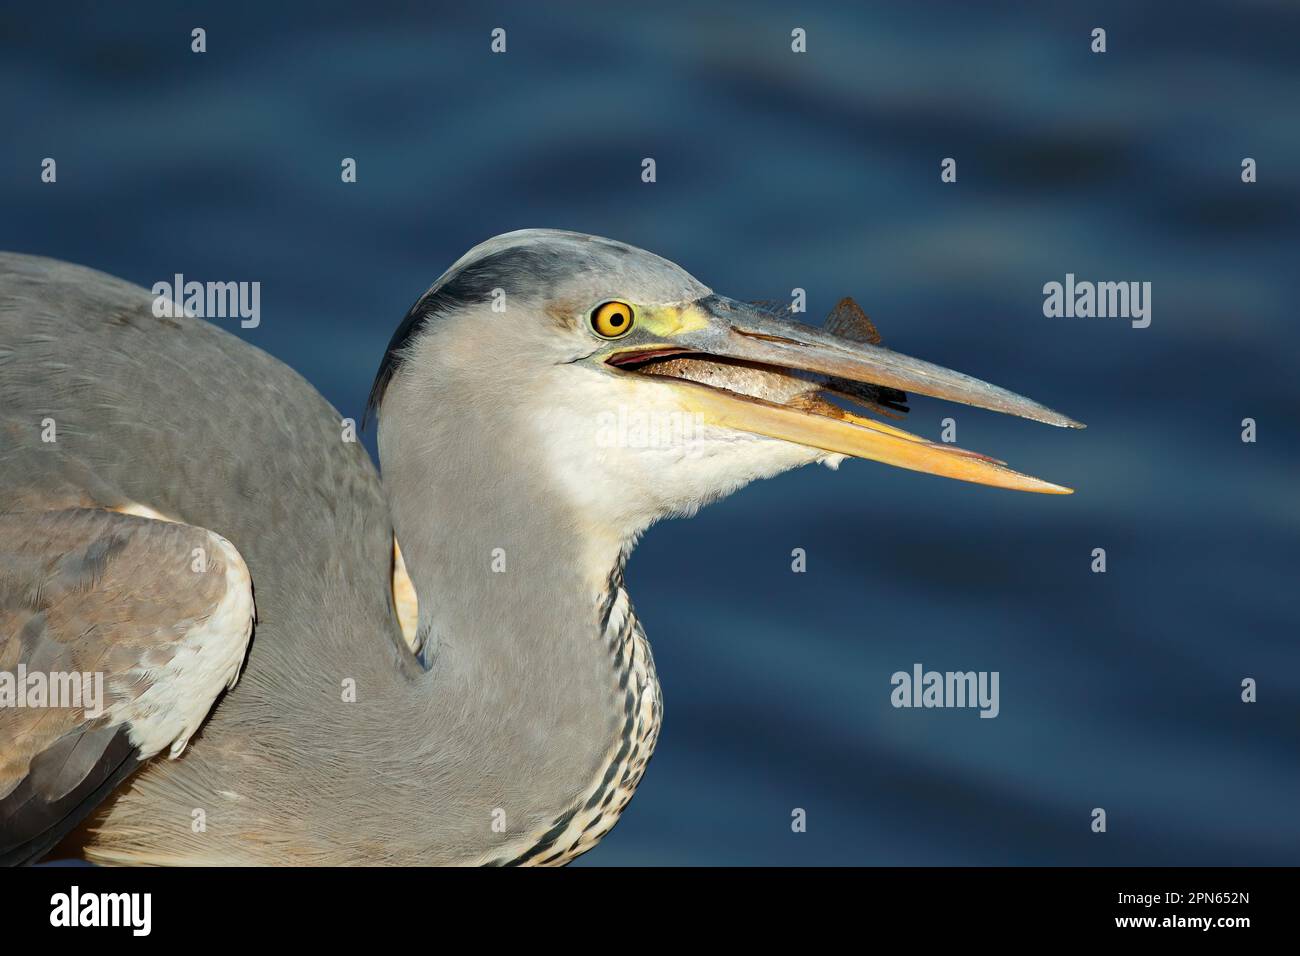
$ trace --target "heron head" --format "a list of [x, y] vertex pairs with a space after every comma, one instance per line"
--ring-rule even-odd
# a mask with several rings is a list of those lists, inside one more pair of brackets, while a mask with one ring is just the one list
[[665, 514], [687, 513], [758, 478], [816, 461], [836, 465], [846, 457], [869, 459], [904, 468], [1021, 491], [1068, 493], [1069, 489], [1012, 471], [996, 459], [911, 435], [886, 420], [910, 391], [1063, 426], [1079, 424], [1035, 402], [965, 375], [879, 347], [853, 328], [818, 329], [780, 316], [772, 310], [722, 297], [664, 258], [615, 241], [556, 230], [526, 230], [495, 237], [466, 253], [417, 301], [393, 337], [371, 394], [371, 406], [380, 412], [380, 452], [386, 466], [400, 445], [424, 446], [430, 455], [476, 450], [499, 456], [499, 467], [523, 469], [588, 515], [631, 535]]

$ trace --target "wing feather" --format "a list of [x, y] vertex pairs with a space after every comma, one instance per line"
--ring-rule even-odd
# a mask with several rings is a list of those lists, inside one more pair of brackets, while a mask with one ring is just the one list
[[235, 547], [213, 531], [181, 523], [97, 509], [76, 509], [0, 514], [0, 863], [30, 863], [50, 849], [141, 763], [167, 748], [171, 757], [178, 757], [219, 696], [237, 680], [252, 631], [254, 609], [249, 572]]

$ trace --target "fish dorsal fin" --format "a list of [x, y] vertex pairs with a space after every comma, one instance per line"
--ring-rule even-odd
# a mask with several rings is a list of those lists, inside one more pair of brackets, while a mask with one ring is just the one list
[[842, 338], [877, 345], [881, 345], [881, 337], [877, 329], [859, 305], [850, 297], [844, 297], [835, 307], [828, 316], [825, 323], [826, 330]]
[[[840, 379], [830, 379], [827, 386], [835, 393], [865, 405], [877, 413], [888, 417], [899, 418], [908, 411], [906, 392], [883, 386]], [[877, 329], [859, 305], [850, 297], [844, 297], [827, 316], [825, 330], [845, 340], [881, 346], [881, 337]]]

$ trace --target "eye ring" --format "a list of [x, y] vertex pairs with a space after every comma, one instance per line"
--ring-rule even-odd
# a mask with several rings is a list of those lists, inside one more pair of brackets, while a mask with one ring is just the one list
[[596, 307], [591, 313], [590, 324], [593, 331], [603, 338], [610, 339], [619, 338], [630, 332], [635, 323], [634, 311], [628, 303], [612, 299]]

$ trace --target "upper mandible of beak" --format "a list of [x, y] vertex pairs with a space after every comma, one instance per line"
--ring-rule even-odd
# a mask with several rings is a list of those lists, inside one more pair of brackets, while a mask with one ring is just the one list
[[780, 319], [754, 306], [714, 294], [693, 304], [712, 318], [705, 328], [683, 334], [680, 338], [710, 342], [700, 349], [717, 355], [899, 389], [979, 407], [1063, 427], [1082, 428], [1086, 426], [1035, 401], [973, 377], [869, 343], [853, 341], [795, 321]]

